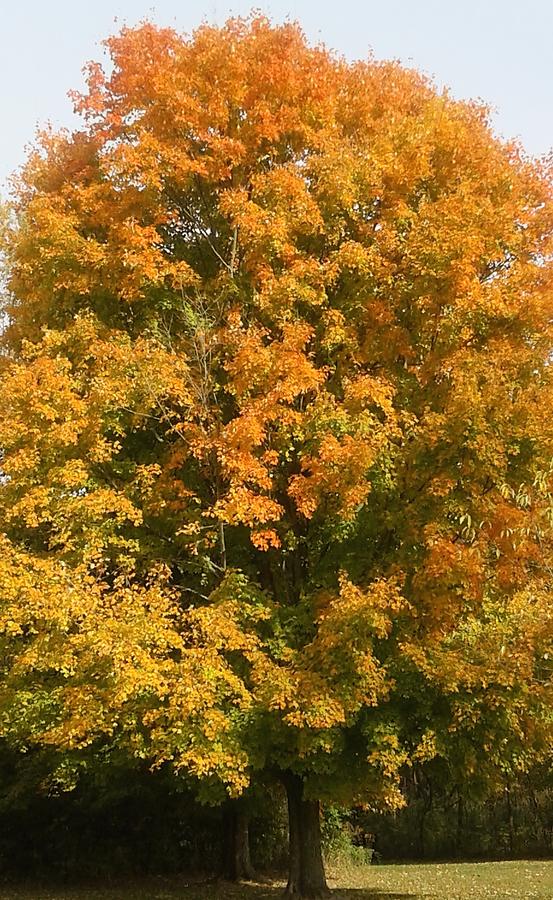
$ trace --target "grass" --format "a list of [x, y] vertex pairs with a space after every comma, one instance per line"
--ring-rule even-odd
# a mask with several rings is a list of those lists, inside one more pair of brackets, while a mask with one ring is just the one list
[[[512, 862], [392, 865], [331, 870], [329, 881], [333, 888], [335, 900], [493, 900], [553, 900], [553, 861], [518, 861]], [[255, 884], [230, 885], [224, 882], [201, 883], [167, 882], [161, 879], [131, 886], [76, 888], [0, 887], [0, 900], [277, 900], [282, 891], [282, 884], [278, 881]]]

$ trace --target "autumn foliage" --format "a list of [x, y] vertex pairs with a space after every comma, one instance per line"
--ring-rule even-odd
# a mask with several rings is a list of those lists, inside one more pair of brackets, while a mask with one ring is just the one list
[[[17, 180], [4, 238], [8, 284], [4, 354], [0, 361], [2, 695], [0, 719], [3, 737], [19, 748], [50, 745], [73, 752], [95, 745], [116, 746], [191, 777], [206, 796], [241, 793], [261, 770], [287, 783], [292, 816], [326, 798], [393, 806], [401, 803], [400, 772], [415, 762], [441, 756], [459, 773], [481, 766], [490, 779], [525, 766], [551, 749], [551, 558], [553, 413], [551, 399], [553, 203], [549, 169], [493, 137], [484, 108], [442, 95], [423, 77], [394, 63], [348, 62], [306, 42], [299, 28], [255, 18], [200, 29], [190, 38], [147, 24], [107, 40], [112, 67], [88, 66], [88, 92], [74, 97], [83, 130], [44, 134]], [[313, 897], [324, 890], [322, 875], [310, 873], [294, 826], [290, 891]]]

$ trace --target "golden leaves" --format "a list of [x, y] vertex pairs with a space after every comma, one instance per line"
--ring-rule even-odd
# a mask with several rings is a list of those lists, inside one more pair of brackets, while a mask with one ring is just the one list
[[265, 551], [272, 547], [278, 549], [282, 543], [277, 533], [272, 529], [258, 530], [260, 529], [251, 532], [251, 540], [253, 544], [257, 549]]
[[[126, 704], [150, 691], [162, 692], [167, 655], [180, 646], [181, 640], [175, 628], [176, 623], [174, 597], [156, 587], [119, 586], [109, 588], [90, 576], [85, 567], [69, 568], [52, 556], [43, 558], [18, 550], [4, 538], [0, 545], [2, 564], [0, 568], [1, 626], [4, 664], [1, 706], [9, 710], [18, 697], [44, 678], [50, 683], [52, 702], [47, 718], [36, 722], [33, 732], [25, 736], [26, 742], [51, 743], [65, 747], [83, 747], [102, 735], [111, 734], [120, 722]], [[38, 690], [28, 698], [30, 707], [36, 702], [39, 716], [41, 697]]]
[[217, 502], [213, 508], [213, 516], [229, 524], [244, 524], [250, 527], [255, 527], [260, 524], [278, 520], [282, 512], [282, 506], [277, 502], [257, 492], [251, 490], [244, 486], [231, 487], [225, 498]]
[[328, 512], [337, 513], [346, 520], [354, 518], [371, 491], [370, 469], [391, 454], [391, 441], [399, 435], [392, 399], [394, 392], [393, 387], [382, 380], [368, 375], [362, 375], [351, 380], [343, 378], [343, 402], [339, 406], [330, 395], [314, 401], [307, 417], [307, 433], [315, 436], [314, 451], [303, 453], [301, 457], [301, 474], [290, 477], [288, 491], [302, 515], [310, 519], [319, 506]]
[[292, 476], [289, 484], [288, 493], [295, 503], [300, 513], [307, 518], [311, 518], [322, 501], [326, 499], [337, 506], [339, 512], [345, 517], [354, 516], [357, 508], [366, 498], [371, 488], [370, 482], [364, 477], [376, 458], [373, 446], [365, 440], [346, 435], [341, 441], [330, 434], [322, 440], [315, 455], [305, 457], [302, 461], [302, 475]]
[[[11, 714], [24, 699], [31, 736], [67, 747], [85, 746], [99, 735], [120, 736], [137, 753], [241, 790], [267, 747], [251, 746], [260, 733], [274, 736], [283, 754], [309, 764], [340, 757], [341, 727], [358, 728], [371, 768], [392, 783], [407, 759], [400, 719], [423, 683], [449, 702], [452, 729], [473, 721], [478, 706], [455, 698], [484, 691], [496, 711], [503, 698], [517, 723], [516, 685], [538, 704], [551, 688], [546, 666], [552, 625], [545, 610], [551, 557], [551, 255], [553, 207], [547, 173], [492, 137], [483, 109], [438, 95], [423, 77], [394, 63], [348, 63], [309, 45], [296, 25], [275, 26], [256, 15], [218, 28], [203, 26], [190, 38], [147, 24], [110, 38], [111, 70], [90, 65], [87, 94], [74, 99], [85, 120], [82, 134], [45, 134], [21, 177], [4, 241], [11, 299], [0, 387], [0, 513], [8, 535], [0, 601]], [[431, 727], [410, 742], [413, 759], [428, 760], [437, 747]], [[28, 686], [55, 679], [51, 698]]]

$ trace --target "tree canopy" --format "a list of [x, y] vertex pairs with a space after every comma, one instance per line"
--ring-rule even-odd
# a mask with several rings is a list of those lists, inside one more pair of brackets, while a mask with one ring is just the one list
[[239, 795], [256, 771], [267, 771], [287, 785], [291, 818], [291, 895], [320, 896], [326, 888], [317, 849], [318, 801], [327, 797], [379, 805], [400, 804], [399, 773], [415, 761], [441, 757], [453, 768], [493, 778], [551, 750], [552, 311], [552, 186], [550, 169], [493, 136], [484, 107], [455, 101], [415, 71], [373, 60], [351, 63], [307, 42], [297, 25], [276, 26], [258, 15], [217, 28], [204, 25], [189, 38], [147, 23], [109, 38], [110, 70], [89, 64], [87, 93], [73, 97], [83, 128], [72, 133], [44, 132], [17, 180], [3, 240], [7, 271], [6, 326], [0, 372], [1, 519], [2, 734], [18, 748], [51, 744], [69, 751], [106, 743], [188, 774], [206, 796]]

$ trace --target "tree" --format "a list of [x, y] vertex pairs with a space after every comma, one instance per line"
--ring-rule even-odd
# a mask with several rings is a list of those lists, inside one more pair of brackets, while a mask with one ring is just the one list
[[[91, 63], [86, 94], [74, 96], [84, 127], [74, 134], [44, 134], [18, 180], [5, 244], [9, 292], [0, 404], [3, 482], [0, 491], [6, 558], [51, 584], [85, 585], [61, 632], [72, 662], [56, 672], [60, 687], [54, 715], [33, 714], [25, 740], [58, 742], [116, 740], [159, 765], [168, 763], [198, 779], [202, 791], [242, 792], [254, 770], [270, 772], [287, 790], [290, 819], [290, 897], [320, 897], [327, 893], [320, 847], [319, 802], [326, 798], [399, 805], [401, 768], [438, 755], [466, 765], [471, 741], [498, 767], [521, 764], [520, 746], [551, 747], [550, 592], [551, 522], [551, 182], [547, 168], [493, 137], [483, 106], [453, 101], [421, 76], [394, 63], [348, 62], [307, 44], [299, 28], [256, 17], [198, 29], [190, 39], [148, 24], [108, 39], [112, 74]], [[32, 677], [24, 689], [34, 709], [53, 667], [46, 657], [53, 623], [40, 604], [35, 617], [11, 585], [4, 605], [15, 606], [17, 631], [5, 621], [7, 710], [21, 697], [21, 653]], [[95, 715], [72, 699], [94, 696]]]

